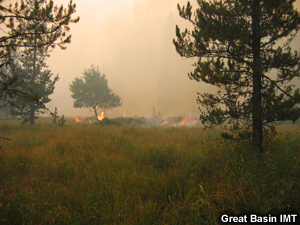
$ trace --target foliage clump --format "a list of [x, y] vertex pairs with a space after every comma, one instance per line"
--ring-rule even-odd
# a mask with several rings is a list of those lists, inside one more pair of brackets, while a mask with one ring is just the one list
[[66, 119], [63, 114], [60, 119], [59, 118], [58, 123], [59, 127], [64, 127], [66, 122]]

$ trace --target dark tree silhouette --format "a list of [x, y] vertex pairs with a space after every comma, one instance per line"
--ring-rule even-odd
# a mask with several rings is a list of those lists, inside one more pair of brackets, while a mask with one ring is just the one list
[[290, 82], [295, 78], [299, 78], [300, 64], [300, 54], [296, 51], [292, 52], [289, 45], [299, 29], [300, 19], [299, 13], [293, 7], [294, 0], [271, 1], [267, 0], [242, 0], [210, 1], [198, 0], [198, 7], [192, 15], [192, 7], [189, 1], [185, 7], [178, 6], [180, 16], [189, 21], [194, 28], [191, 32], [186, 29], [183, 33], [176, 25], [176, 32], [177, 40], [173, 40], [177, 51], [182, 57], [198, 57], [194, 71], [189, 74], [189, 78], [216, 86], [218, 90], [216, 94], [200, 93], [197, 100], [201, 107], [199, 107], [201, 112], [200, 119], [204, 125], [219, 125], [241, 134], [241, 130], [252, 131], [252, 141], [255, 148], [263, 152], [263, 128], [275, 129], [277, 123], [287, 120], [296, 121], [300, 115], [300, 110], [297, 105], [300, 101], [299, 89], [294, 90]]
[[48, 97], [54, 92], [55, 84], [59, 79], [58, 75], [52, 78], [53, 75], [49, 69], [45, 62], [49, 56], [45, 47], [41, 47], [35, 51], [29, 52], [20, 57], [17, 64], [15, 65], [15, 69], [11, 71], [12, 74], [16, 73], [18, 77], [23, 82], [18, 85], [18, 91], [26, 96], [31, 96], [31, 99], [23, 98], [19, 98], [13, 102], [13, 106], [12, 111], [14, 115], [19, 115], [23, 118], [23, 122], [29, 122], [33, 126], [35, 119], [39, 118], [36, 115], [40, 113], [44, 113], [45, 109], [45, 104], [52, 100]]
[[17, 74], [13, 74], [9, 73], [16, 61], [16, 50], [20, 51], [24, 54], [29, 54], [30, 52], [34, 52], [33, 62], [33, 72], [32, 76], [35, 77], [36, 54], [37, 50], [41, 48], [53, 48], [58, 45], [60, 48], [65, 49], [67, 44], [71, 42], [71, 37], [68, 33], [70, 29], [69, 26], [70, 23], [75, 23], [79, 21], [79, 17], [73, 19], [72, 17], [75, 12], [76, 5], [71, 0], [66, 8], [54, 4], [53, 0], [26, 0], [18, 1], [13, 5], [5, 6], [6, 1], [0, 0], [0, 23], [3, 36], [0, 37], [0, 97], [6, 104], [13, 104], [14, 100], [22, 98], [27, 101], [34, 99], [34, 93], [23, 93], [19, 88], [20, 84], [22, 81]]

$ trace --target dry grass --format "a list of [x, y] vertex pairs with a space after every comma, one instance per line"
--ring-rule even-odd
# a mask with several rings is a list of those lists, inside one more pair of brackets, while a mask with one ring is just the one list
[[1, 136], [13, 139], [11, 141], [1, 140], [4, 152], [0, 165], [0, 224], [216, 224], [220, 223], [220, 215], [224, 213], [235, 215], [247, 213], [258, 213], [264, 215], [298, 211], [300, 195], [300, 153], [299, 126], [280, 127], [278, 138], [269, 143], [265, 156], [259, 157], [246, 142], [235, 142], [222, 139], [217, 131], [203, 131], [202, 127], [161, 128], [157, 127], [95, 126], [88, 124], [78, 124], [67, 122], [67, 126], [62, 128], [45, 120], [33, 127], [20, 125], [14, 121], [1, 121], [0, 128]]

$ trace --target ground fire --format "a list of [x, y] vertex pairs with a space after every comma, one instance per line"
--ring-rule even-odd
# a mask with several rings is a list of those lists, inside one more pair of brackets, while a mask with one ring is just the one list
[[[75, 120], [77, 123], [88, 121], [90, 123], [91, 123], [93, 122], [89, 119], [84, 118], [86, 117], [81, 116], [77, 116], [76, 115]], [[102, 121], [104, 118], [104, 113], [103, 109], [99, 115], [98, 115], [97, 119], [98, 121]]]
[[102, 110], [100, 114], [98, 116], [98, 121], [102, 121], [104, 118], [104, 111]]
[[[185, 117], [181, 116], [169, 117], [165, 119], [161, 120], [153, 121], [154, 120], [144, 118], [144, 121], [139, 125], [144, 126], [154, 126], [173, 127], [188, 126], [197, 125], [198, 122], [199, 124], [199, 120], [196, 120], [195, 117], [189, 116], [190, 117], [186, 116]], [[84, 116], [79, 116], [75, 117], [75, 121], [78, 123], [82, 122], [86, 122], [93, 123], [91, 122], [101, 121], [105, 118], [104, 114], [106, 113], [102, 110], [98, 116], [96, 121], [92, 119], [83, 117]], [[128, 118], [126, 114], [126, 112], [123, 113], [125, 114], [121, 117], [114, 118], [113, 120], [117, 120], [121, 122], [126, 124], [129, 121], [136, 119], [137, 118]]]

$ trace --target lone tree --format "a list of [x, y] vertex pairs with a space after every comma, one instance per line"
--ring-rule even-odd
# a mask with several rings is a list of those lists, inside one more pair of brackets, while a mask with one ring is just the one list
[[[0, 38], [0, 99], [9, 104], [14, 104], [14, 99], [22, 99], [29, 102], [34, 98], [35, 93], [22, 93], [19, 87], [22, 82], [18, 74], [7, 73], [7, 71], [11, 71], [11, 68], [15, 62], [16, 51], [18, 50], [25, 54], [33, 53], [35, 55], [33, 61], [37, 62], [36, 55], [39, 48], [54, 48], [56, 45], [65, 50], [67, 44], [71, 42], [71, 35], [69, 33], [70, 29], [69, 24], [78, 22], [80, 17], [72, 18], [73, 15], [76, 11], [76, 5], [71, 0], [66, 8], [54, 4], [53, 0], [19, 0], [13, 5], [5, 5], [6, 1], [0, 0], [0, 21], [1, 29], [3, 34]], [[33, 71], [32, 76], [36, 77], [35, 70], [36, 72], [35, 63], [33, 63]], [[38, 103], [42, 106], [44, 104]]]
[[194, 29], [189, 32], [186, 28], [183, 33], [176, 25], [176, 32], [177, 40], [173, 40], [177, 52], [184, 57], [198, 57], [194, 71], [188, 74], [191, 79], [204, 82], [217, 87], [217, 94], [198, 93], [197, 102], [201, 105], [200, 112], [200, 119], [204, 125], [219, 125], [241, 135], [243, 131], [252, 130], [252, 141], [255, 148], [263, 152], [263, 131], [269, 128], [275, 131], [275, 126], [279, 123], [286, 120], [296, 121], [300, 115], [300, 110], [297, 105], [300, 101], [299, 89], [293, 90], [293, 85], [289, 84], [294, 78], [299, 78], [300, 66], [300, 56], [297, 50], [293, 52], [289, 45], [299, 29], [300, 19], [299, 13], [293, 7], [294, 0], [282, 0], [278, 1], [262, 0], [219, 0], [211, 1], [197, 0], [199, 6], [193, 16], [190, 1], [183, 8], [178, 4], [179, 15], [190, 22]]
[[100, 73], [99, 68], [96, 68], [92, 65], [90, 69], [85, 70], [83, 73], [83, 78], [77, 78], [70, 84], [69, 88], [72, 93], [71, 97], [75, 100], [74, 103], [74, 108], [92, 108], [95, 114], [96, 119], [98, 120], [98, 110], [101, 109], [105, 110], [105, 109], [118, 107], [122, 104], [119, 96], [113, 93], [113, 92], [108, 86], [108, 82], [105, 75]]

